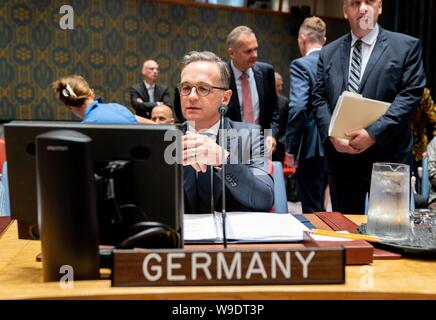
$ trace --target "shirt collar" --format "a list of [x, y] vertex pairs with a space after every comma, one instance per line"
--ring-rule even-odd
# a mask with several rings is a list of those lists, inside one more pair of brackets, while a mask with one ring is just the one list
[[147, 90], [152, 89], [154, 89], [155, 85], [148, 84], [144, 79], [144, 83], [147, 89]]
[[307, 56], [314, 52], [319, 51], [322, 49], [320, 48], [314, 48], [310, 50], [306, 53], [306, 57]]
[[[232, 68], [232, 69], [236, 80], [240, 80], [240, 78], [243, 72], [241, 71], [234, 65], [233, 61], [232, 59], [230, 63]], [[253, 72], [252, 68], [248, 68], [250, 69], [245, 70], [246, 75], [247, 74], [249, 78], [252, 77], [253, 77]]]
[[216, 123], [211, 127], [210, 128], [198, 131], [189, 124], [189, 121], [188, 124], [188, 131], [199, 134], [207, 135], [208, 136], [212, 136], [216, 137], [218, 134], [219, 129], [220, 121], [219, 121]]
[[[369, 46], [371, 46], [376, 42], [379, 32], [379, 27], [377, 23], [375, 26], [367, 35], [360, 39], [362, 42]], [[352, 32], [351, 31], [352, 39], [351, 46], [353, 47], [355, 43], [359, 38]]]
[[92, 103], [87, 107], [84, 113], [85, 118], [89, 113], [90, 113], [92, 109], [94, 109], [97, 105], [98, 104], [103, 102], [101, 97], [96, 97]]

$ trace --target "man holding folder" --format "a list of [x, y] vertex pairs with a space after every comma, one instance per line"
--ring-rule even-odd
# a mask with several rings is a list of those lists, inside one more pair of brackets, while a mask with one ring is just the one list
[[[325, 153], [332, 199], [333, 210], [348, 214], [364, 213], [365, 196], [369, 190], [373, 162], [390, 162], [412, 164], [412, 135], [410, 125], [411, 116], [416, 108], [425, 85], [425, 78], [422, 60], [422, 50], [420, 41], [409, 36], [384, 30], [377, 24], [378, 18], [382, 11], [382, 0], [344, 0], [343, 10], [345, 18], [349, 21], [351, 32], [326, 46], [321, 50], [318, 66], [317, 83], [313, 92], [314, 99], [313, 103], [315, 119], [326, 148]], [[328, 130], [332, 114], [339, 96], [345, 91], [356, 92], [366, 98], [392, 103], [386, 113], [368, 127], [346, 133], [347, 139], [328, 137]]]

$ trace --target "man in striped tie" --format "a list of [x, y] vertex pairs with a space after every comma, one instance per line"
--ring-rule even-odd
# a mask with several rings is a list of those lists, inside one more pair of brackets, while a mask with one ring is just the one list
[[[344, 17], [348, 20], [351, 32], [324, 47], [320, 54], [317, 75], [317, 83], [313, 92], [313, 102], [314, 114], [322, 140], [325, 144], [325, 153], [333, 210], [348, 214], [364, 213], [365, 197], [369, 191], [372, 166], [374, 162], [390, 162], [412, 164], [412, 137], [410, 123], [411, 116], [418, 104], [426, 81], [423, 67], [421, 41], [406, 35], [385, 30], [378, 25], [378, 18], [382, 11], [382, 0], [344, 0], [343, 9]], [[368, 127], [347, 133], [347, 139], [328, 137], [328, 129], [333, 111], [340, 95], [346, 90], [360, 94], [367, 98], [391, 103], [387, 113]]]

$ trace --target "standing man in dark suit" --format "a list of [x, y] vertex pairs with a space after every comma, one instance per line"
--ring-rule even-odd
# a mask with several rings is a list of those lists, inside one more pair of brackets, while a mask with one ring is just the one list
[[167, 86], [157, 84], [159, 73], [159, 66], [155, 60], [146, 60], [143, 65], [141, 73], [142, 73], [144, 80], [140, 83], [133, 86], [129, 89], [132, 107], [136, 110], [136, 115], [150, 119], [152, 108], [161, 103], [162, 103], [171, 107], [172, 104], [169, 92]]
[[279, 112], [276, 92], [275, 87], [274, 70], [272, 66], [266, 63], [261, 62], [257, 62], [258, 52], [258, 45], [256, 37], [253, 31], [249, 28], [245, 26], [238, 26], [230, 32], [227, 38], [227, 52], [231, 59], [229, 64], [230, 70], [230, 88], [233, 93], [229, 105], [229, 110], [227, 115], [231, 120], [257, 124], [264, 129], [272, 129], [272, 135], [267, 136], [265, 139], [267, 149], [271, 154], [275, 151], [277, 142], [276, 141], [279, 129]]
[[296, 171], [297, 185], [304, 213], [310, 213], [324, 211], [324, 192], [327, 180], [324, 168], [324, 150], [313, 115], [312, 98], [312, 91], [315, 86], [319, 53], [326, 41], [326, 25], [319, 17], [311, 17], [305, 19], [300, 28], [298, 39], [298, 44], [302, 57], [291, 62], [290, 67], [290, 99], [287, 132], [287, 166], [298, 167]]
[[228, 104], [232, 95], [229, 85], [229, 73], [227, 64], [213, 53], [206, 52], [191, 52], [184, 57], [179, 87], [182, 112], [187, 121], [185, 125], [185, 134], [183, 138], [183, 153], [185, 204], [185, 213], [209, 213], [221, 209], [222, 182], [221, 177], [221, 167], [223, 163], [223, 157], [226, 164], [225, 178], [226, 198], [226, 211], [268, 211], [273, 205], [273, 181], [268, 172], [266, 160], [263, 150], [263, 137], [261, 133], [261, 128], [255, 125], [235, 122], [225, 118], [224, 126], [227, 136], [225, 147], [219, 144], [221, 132], [219, 134], [220, 120], [219, 106]]
[[[369, 190], [373, 162], [388, 162], [412, 164], [412, 148], [411, 117], [416, 108], [426, 83], [422, 60], [422, 48], [419, 40], [406, 35], [392, 32], [383, 29], [377, 24], [378, 18], [382, 11], [382, 0], [357, 1], [353, 0], [345, 0], [343, 7], [344, 17], [349, 21], [351, 32], [326, 46], [320, 53], [313, 105], [315, 112], [315, 118], [325, 147], [328, 173], [331, 190], [333, 210], [348, 214], [364, 213], [365, 196]], [[328, 137], [328, 129], [333, 111], [339, 96], [345, 90], [361, 93], [364, 97], [392, 103], [385, 115], [366, 128], [349, 132], [346, 139]]]

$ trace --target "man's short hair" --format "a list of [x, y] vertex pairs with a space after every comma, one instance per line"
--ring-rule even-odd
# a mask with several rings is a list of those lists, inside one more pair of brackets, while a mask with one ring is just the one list
[[239, 26], [235, 28], [228, 34], [226, 41], [227, 47], [230, 48], [235, 48], [235, 46], [237, 46], [239, 38], [242, 34], [254, 34], [253, 30], [250, 28], [246, 26]]
[[225, 88], [229, 88], [230, 83], [229, 78], [230, 80], [230, 74], [228, 66], [226, 62], [225, 62], [219, 57], [215, 53], [208, 51], [191, 51], [183, 57], [182, 64], [183, 67], [182, 70], [188, 65], [194, 62], [209, 62], [216, 63], [220, 70], [221, 86]]
[[324, 44], [325, 40], [326, 32], [326, 24], [321, 18], [314, 16], [305, 19], [300, 28], [300, 33], [302, 33], [308, 38], [310, 42]]

